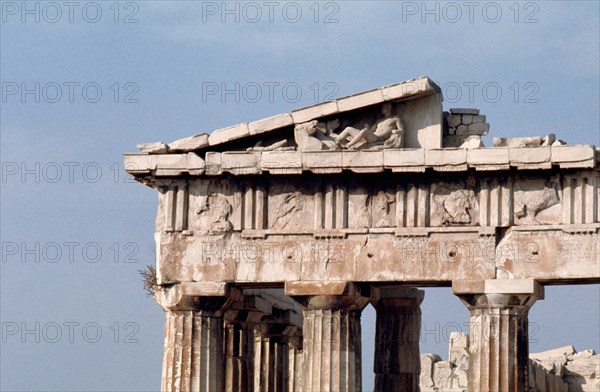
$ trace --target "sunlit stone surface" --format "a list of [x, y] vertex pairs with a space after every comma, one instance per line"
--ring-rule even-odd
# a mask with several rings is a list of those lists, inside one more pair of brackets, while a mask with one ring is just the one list
[[[455, 108], [443, 112], [441, 89], [426, 76], [262, 119], [175, 141], [139, 144], [140, 153], [125, 154], [125, 168], [136, 180], [158, 191], [155, 237], [157, 249], [157, 299], [167, 314], [162, 388], [166, 391], [339, 391], [358, 391], [361, 387], [360, 313], [369, 300], [377, 310], [375, 375], [377, 391], [419, 390], [468, 388], [472, 391], [562, 390], [541, 388], [540, 364], [528, 362], [527, 324], [529, 307], [543, 298], [543, 284], [598, 283], [600, 279], [600, 152], [593, 145], [570, 145], [553, 135], [494, 139], [493, 147], [484, 147], [481, 137], [494, 128], [476, 108]], [[469, 344], [454, 343], [449, 362], [430, 354], [419, 358], [421, 286], [450, 286], [472, 313]], [[574, 359], [563, 367], [572, 380], [593, 380], [591, 367]]]

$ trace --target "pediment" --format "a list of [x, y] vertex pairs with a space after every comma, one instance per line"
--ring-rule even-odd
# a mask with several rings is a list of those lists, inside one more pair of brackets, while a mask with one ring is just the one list
[[167, 144], [160, 142], [137, 145], [141, 152], [125, 154], [125, 167], [136, 179], [149, 185], [154, 184], [157, 178], [184, 176], [220, 176], [225, 173], [236, 175], [254, 175], [263, 173], [300, 175], [306, 172], [318, 174], [337, 174], [347, 171], [358, 173], [402, 172], [423, 173], [429, 170], [444, 172], [484, 171], [529, 170], [596, 168], [600, 160], [600, 149], [589, 145], [568, 145], [554, 135], [506, 138], [496, 137], [491, 147], [484, 147], [481, 137], [489, 132], [490, 126], [487, 117], [474, 108], [450, 108], [448, 112], [443, 111], [441, 89], [425, 76], [273, 116], [179, 139]]
[[141, 144], [137, 147], [144, 153], [156, 154], [196, 152], [202, 154], [207, 151], [282, 151], [297, 150], [301, 151], [338, 150], [379, 150], [387, 148], [441, 148], [443, 135], [442, 98], [440, 87], [427, 77], [417, 78], [306, 107], [258, 120], [239, 124], [173, 141], [167, 144], [162, 142]]

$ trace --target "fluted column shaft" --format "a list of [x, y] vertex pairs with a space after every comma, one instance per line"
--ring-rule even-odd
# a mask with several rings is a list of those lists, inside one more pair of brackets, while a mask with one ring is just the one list
[[455, 293], [468, 308], [470, 313], [470, 331], [468, 388], [469, 392], [520, 392], [528, 390], [528, 358], [529, 354], [528, 337], [528, 311], [538, 298], [543, 298], [543, 288], [537, 282], [533, 282], [531, 290], [514, 288], [520, 284], [506, 283], [507, 292], [502, 293], [501, 287], [494, 283], [491, 288], [481, 293]]
[[303, 365], [302, 342], [302, 336], [292, 336], [288, 341], [288, 388], [288, 392], [302, 392], [302, 373]]
[[420, 356], [419, 345], [421, 322], [421, 313], [420, 306], [424, 297], [424, 291], [412, 288], [394, 287], [377, 287], [372, 289], [372, 297], [371, 302], [377, 311], [375, 346], [374, 370], [375, 374], [375, 391], [379, 392], [406, 391], [419, 391], [420, 365]]
[[254, 367], [254, 377], [255, 391], [266, 392], [278, 392], [287, 391], [288, 385], [288, 349], [285, 337], [271, 335], [267, 333], [256, 331], [254, 351], [255, 352]]
[[339, 295], [341, 296], [317, 295], [304, 298], [301, 302], [304, 306], [303, 337], [303, 366], [302, 379], [304, 391], [308, 392], [318, 391], [322, 392], [333, 391], [361, 391], [361, 332], [360, 317], [362, 310], [368, 302], [368, 298], [359, 296]]
[[492, 308], [476, 308], [470, 309], [471, 318], [470, 325], [470, 373], [474, 376], [469, 378], [469, 391], [523, 391], [527, 389], [528, 356], [528, 310], [521, 307], [504, 308], [494, 307]]
[[227, 392], [232, 392], [249, 391], [253, 389], [253, 372], [254, 350], [254, 330], [251, 324], [239, 322], [233, 322], [227, 321], [225, 324], [225, 381], [224, 390]]
[[165, 339], [162, 378], [162, 391], [166, 392], [193, 391], [217, 391], [222, 390], [223, 370], [223, 319], [214, 312], [205, 310], [175, 310], [166, 312]]

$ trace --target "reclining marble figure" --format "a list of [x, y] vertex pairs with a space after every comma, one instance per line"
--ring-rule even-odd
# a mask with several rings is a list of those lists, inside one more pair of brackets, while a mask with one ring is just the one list
[[339, 136], [335, 140], [337, 145], [341, 145], [349, 149], [355, 148], [368, 147], [380, 144], [390, 141], [385, 147], [392, 147], [399, 148], [403, 145], [402, 141], [404, 132], [404, 127], [402, 121], [399, 116], [392, 114], [392, 108], [391, 103], [384, 103], [381, 109], [384, 117], [376, 122], [372, 125], [366, 124], [362, 130], [352, 127], [346, 127]]

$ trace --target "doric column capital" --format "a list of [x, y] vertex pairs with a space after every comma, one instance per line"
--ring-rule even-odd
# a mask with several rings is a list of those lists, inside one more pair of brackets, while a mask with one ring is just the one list
[[342, 296], [324, 295], [314, 295], [310, 296], [294, 297], [298, 302], [308, 310], [337, 310], [358, 311], [362, 311], [369, 301], [368, 297], [357, 295], [346, 295]]
[[308, 310], [335, 310], [362, 311], [369, 301], [369, 293], [357, 284], [345, 282], [311, 283], [309, 282], [288, 282], [285, 286], [286, 295], [290, 296]]
[[370, 300], [371, 304], [377, 309], [382, 308], [392, 311], [396, 309], [402, 311], [419, 307], [424, 299], [425, 292], [416, 288], [397, 286], [372, 286]]
[[155, 298], [159, 305], [166, 311], [189, 310], [201, 310], [220, 313], [227, 308], [234, 302], [240, 300], [241, 294], [240, 290], [228, 284], [221, 282], [186, 282], [167, 287], [161, 287], [155, 294]]
[[471, 312], [478, 310], [484, 311], [490, 309], [508, 309], [516, 312], [523, 311], [527, 311], [536, 301], [544, 298], [544, 288], [542, 284], [533, 279], [496, 279], [492, 280], [466, 281], [463, 280], [455, 281], [452, 283], [453, 293], [458, 296]]

